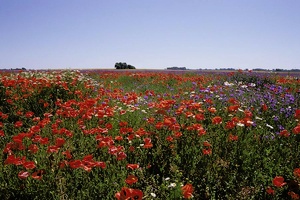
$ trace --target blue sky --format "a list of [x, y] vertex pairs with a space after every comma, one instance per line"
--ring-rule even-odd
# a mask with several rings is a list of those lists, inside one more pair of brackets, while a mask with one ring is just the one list
[[258, 68], [273, 69], [277, 68], [286, 69], [300, 69], [300, 0], [294, 0], [0, 0], [0, 68], [9, 68], [24, 67], [28, 69], [81, 68], [114, 68], [115, 62], [125, 62], [134, 66], [139, 69], [162, 69], [173, 66], [186, 67], [191, 69], [208, 68], [234, 68], [249, 69]]

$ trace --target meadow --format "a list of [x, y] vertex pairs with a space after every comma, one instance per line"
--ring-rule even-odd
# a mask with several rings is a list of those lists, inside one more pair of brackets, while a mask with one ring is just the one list
[[295, 76], [239, 71], [218, 73], [149, 71], [62, 71], [36, 71], [0, 72], [0, 199], [115, 199], [119, 200], [140, 199], [277, 199], [300, 199], [300, 76]]

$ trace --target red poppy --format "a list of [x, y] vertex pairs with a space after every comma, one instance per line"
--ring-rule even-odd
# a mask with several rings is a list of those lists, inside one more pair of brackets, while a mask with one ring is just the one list
[[292, 191], [290, 191], [289, 190], [288, 195], [290, 195], [292, 199], [297, 200], [299, 200], [300, 198], [300, 196], [296, 193]]
[[34, 162], [35, 161], [27, 161], [23, 163], [23, 166], [26, 170], [30, 169], [34, 169], [36, 166]]
[[137, 182], [138, 180], [138, 178], [137, 177], [133, 175], [129, 175], [126, 179], [125, 182], [129, 185], [131, 185]]
[[124, 187], [123, 187], [119, 193], [118, 191], [115, 195], [115, 197], [119, 200], [128, 200], [133, 199], [138, 200], [142, 200], [143, 196], [143, 192], [141, 190], [135, 189]]
[[139, 168], [139, 164], [127, 164], [126, 167], [128, 169], [135, 170], [133, 169], [138, 169]]
[[3, 130], [0, 130], [0, 136], [3, 137], [5, 136], [5, 134]]
[[155, 118], [153, 117], [151, 117], [147, 119], [147, 122], [151, 124], [153, 124], [155, 120]]
[[273, 180], [273, 185], [277, 187], [281, 187], [287, 184], [286, 183], [285, 181], [284, 183], [284, 178], [281, 176], [276, 176]]
[[228, 112], [232, 112], [230, 113], [235, 112], [238, 110], [239, 106], [240, 105], [231, 105], [227, 108]]
[[182, 134], [181, 132], [177, 132], [175, 133], [174, 134], [174, 138], [179, 138], [183, 135]]
[[115, 136], [115, 140], [118, 141], [122, 141], [123, 139], [123, 137], [119, 135], [117, 136]]
[[166, 126], [169, 126], [173, 124], [172, 120], [170, 119], [172, 118], [165, 118], [163, 123], [165, 127]]
[[198, 136], [202, 136], [206, 134], [206, 131], [203, 127], [199, 129], [198, 132]]
[[271, 186], [267, 187], [266, 192], [270, 195], [274, 195], [275, 194], [275, 190], [271, 187], [269, 187]]
[[300, 178], [300, 168], [295, 168], [293, 172], [294, 176], [298, 178]]
[[152, 142], [151, 144], [151, 139], [149, 138], [144, 138], [144, 141], [145, 143], [143, 147], [146, 148], [152, 148], [153, 146]]
[[108, 123], [105, 125], [108, 130], [111, 130], [113, 127], [113, 125], [109, 123]]
[[295, 127], [292, 131], [294, 134], [300, 134], [300, 125], [299, 125]]
[[228, 136], [229, 141], [237, 141], [238, 140], [238, 136], [236, 135], [229, 134], [229, 138]]
[[300, 119], [300, 109], [297, 109], [295, 112], [294, 116], [296, 119]]
[[54, 145], [55, 146], [48, 146], [47, 153], [58, 153], [58, 152], [60, 148], [59, 147]]
[[119, 121], [119, 126], [122, 127], [129, 125], [127, 124], [129, 123], [125, 121], [121, 121], [120, 123]]
[[93, 161], [93, 162], [92, 166], [95, 167], [99, 167], [103, 169], [107, 168], [106, 167], [106, 163], [101, 161]]
[[208, 111], [212, 113], [216, 113], [216, 111], [217, 111], [215, 107], [210, 107], [209, 106]]
[[64, 156], [68, 159], [71, 159], [72, 157], [72, 156], [69, 150], [66, 150], [66, 151], [62, 153], [64, 155], [66, 155]]
[[198, 121], [201, 121], [205, 119], [205, 118], [204, 114], [200, 113], [195, 115], [195, 119]]
[[29, 172], [25, 171], [21, 170], [23, 171], [20, 171], [18, 174], [18, 178], [21, 179], [25, 179], [31, 174]]
[[15, 121], [14, 127], [19, 128], [23, 126], [23, 122], [21, 121], [17, 121], [16, 123]]
[[135, 147], [134, 146], [130, 146], [129, 149], [130, 152], [134, 152], [135, 151]]
[[225, 128], [228, 129], [233, 129], [235, 127], [236, 123], [233, 121], [228, 121], [226, 124]]
[[36, 144], [32, 144], [28, 147], [28, 151], [34, 154], [35, 153], [39, 150], [38, 146]]
[[175, 139], [171, 136], [167, 136], [166, 139], [167, 141], [171, 142]]
[[203, 149], [202, 151], [204, 155], [208, 155], [212, 154], [212, 149]]
[[32, 173], [31, 177], [36, 180], [41, 180], [42, 179], [42, 175], [45, 173], [44, 170], [39, 170], [37, 171], [33, 173]]
[[181, 188], [183, 195], [185, 199], [188, 199], [192, 197], [192, 194], [194, 189], [192, 185], [193, 184], [187, 184], [181, 187]]
[[164, 124], [161, 122], [158, 122], [155, 126], [157, 130], [158, 128], [158, 130], [162, 128]]
[[260, 107], [262, 107], [262, 111], [267, 111], [268, 109], [267, 105], [265, 104], [264, 104]]
[[280, 136], [285, 137], [289, 137], [290, 135], [290, 133], [286, 130], [282, 130], [279, 134]]
[[58, 147], [60, 147], [64, 145], [65, 141], [65, 139], [61, 138], [57, 138], [55, 142], [55, 145]]
[[81, 160], [72, 160], [74, 161], [70, 161], [69, 164], [70, 168], [75, 169], [82, 167], [82, 165], [83, 165]]
[[234, 104], [239, 104], [239, 101], [234, 98], [230, 98], [228, 101], [229, 103]]
[[26, 162], [26, 158], [25, 156], [21, 157], [17, 157], [14, 155], [9, 155], [5, 161], [4, 160], [4, 164], [13, 164], [19, 166], [17, 165], [22, 165]]
[[121, 151], [122, 152], [118, 152], [117, 155], [117, 160], [120, 160], [118, 161], [123, 160], [127, 157], [127, 156], [125, 152]]
[[68, 161], [64, 160], [60, 162], [59, 161], [59, 165], [58, 163], [60, 169], [66, 168], [64, 167], [68, 165]]
[[212, 118], [212, 123], [215, 124], [221, 124], [222, 122], [222, 118], [219, 116], [215, 116], [217, 117]]
[[203, 144], [203, 145], [207, 147], [211, 147], [211, 145], [208, 141], [204, 141]]
[[39, 142], [41, 142], [39, 143], [45, 145], [49, 143], [49, 140], [46, 136], [45, 138], [41, 138]]
[[25, 116], [28, 118], [32, 117], [34, 114], [32, 111], [27, 111], [29, 112], [26, 112]]
[[245, 110], [244, 113], [245, 117], [248, 118], [252, 118], [253, 115], [251, 111], [247, 110]]

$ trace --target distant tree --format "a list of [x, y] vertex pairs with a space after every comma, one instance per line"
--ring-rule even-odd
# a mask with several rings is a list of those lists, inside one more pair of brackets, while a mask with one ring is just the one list
[[179, 67], [173, 66], [175, 67], [168, 67], [167, 70], [186, 70], [186, 67]]
[[115, 63], [115, 68], [118, 69], [135, 69], [135, 67], [131, 65], [126, 64], [128, 63], [122, 62], [119, 62]]

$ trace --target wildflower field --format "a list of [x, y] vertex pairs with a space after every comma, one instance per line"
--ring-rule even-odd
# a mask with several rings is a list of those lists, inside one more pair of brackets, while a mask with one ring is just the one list
[[0, 72], [0, 199], [116, 199], [120, 200], [131, 199], [277, 199], [300, 199], [300, 75], [291, 76], [238, 71], [228, 73], [176, 72], [102, 71], [28, 71], [20, 72]]

